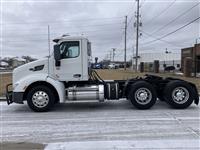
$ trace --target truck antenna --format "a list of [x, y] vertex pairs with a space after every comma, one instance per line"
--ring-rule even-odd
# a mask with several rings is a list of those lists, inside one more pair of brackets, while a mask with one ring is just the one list
[[50, 65], [49, 67], [50, 63], [49, 65], [50, 53], [50, 26], [48, 24], [48, 74], [49, 76], [49, 72], [50, 68], [49, 69]]
[[49, 58], [50, 56], [50, 26], [48, 24], [48, 48]]

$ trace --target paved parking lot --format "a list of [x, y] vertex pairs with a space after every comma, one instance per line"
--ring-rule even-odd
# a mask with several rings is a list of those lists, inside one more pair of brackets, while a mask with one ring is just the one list
[[144, 148], [161, 149], [187, 149], [200, 149], [200, 106], [193, 105], [187, 109], [183, 110], [178, 110], [170, 108], [165, 102], [159, 102], [150, 110], [138, 110], [132, 107], [129, 101], [123, 100], [119, 101], [108, 101], [104, 103], [86, 102], [88, 103], [81, 103], [57, 104], [53, 111], [44, 113], [37, 113], [30, 111], [27, 105], [23, 105], [13, 104], [9, 106], [4, 102], [0, 102], [1, 108], [1, 124], [2, 134], [1, 139], [3, 143], [8, 142], [46, 143], [44, 144], [54, 143], [47, 146], [46, 149], [69, 149], [78, 149], [83, 148], [88, 149], [96, 145], [98, 145], [97, 149], [140, 149]]

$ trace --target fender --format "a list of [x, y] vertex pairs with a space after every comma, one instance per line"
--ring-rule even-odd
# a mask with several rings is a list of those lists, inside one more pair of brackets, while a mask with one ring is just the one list
[[29, 85], [30, 85], [35, 82], [40, 81], [46, 81], [46, 79], [48, 75], [46, 74], [41, 73], [39, 74], [32, 74], [25, 77], [20, 80], [16, 81], [18, 82], [13, 83], [13, 92], [25, 92], [25, 91]]
[[48, 76], [46, 79], [46, 82], [50, 84], [55, 88], [57, 92], [59, 97], [60, 103], [64, 103], [66, 99], [65, 96], [66, 98], [65, 89], [64, 83], [57, 80], [53, 78]]
[[65, 88], [64, 83], [61, 82], [53, 78], [48, 76], [48, 74], [34, 74], [32, 75], [26, 76], [26, 77], [20, 80], [13, 84], [13, 92], [25, 92], [25, 91], [29, 86], [35, 82], [42, 81], [44, 81], [52, 85], [56, 90], [58, 94], [59, 98], [59, 99], [61, 103], [65, 101]]
[[199, 96], [197, 88], [195, 85], [196, 84], [191, 83], [190, 84], [192, 87], [194, 91], [193, 90], [194, 94], [194, 102], [197, 106], [199, 103]]

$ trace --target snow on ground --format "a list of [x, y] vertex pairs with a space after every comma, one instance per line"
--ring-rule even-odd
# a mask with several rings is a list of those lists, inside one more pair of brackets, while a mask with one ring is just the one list
[[95, 147], [95, 150], [120, 150], [129, 149], [127, 150], [134, 149], [145, 149], [152, 150], [159, 149], [164, 149], [189, 150], [187, 149], [194, 150], [199, 150], [199, 140], [147, 140], [139, 141], [135, 140], [137, 141], [98, 141], [76, 142], [56, 143], [52, 143], [46, 146], [45, 150], [94, 150]]
[[55, 105], [54, 111], [42, 113], [37, 113], [30, 111], [27, 105], [14, 104], [7, 106], [5, 102], [0, 102], [2, 119], [1, 122], [2, 135], [0, 139], [4, 142], [27, 142], [48, 144], [45, 150], [50, 150], [54, 149], [65, 150], [78, 149], [82, 148], [89, 149], [113, 149], [143, 149], [147, 148], [158, 149], [176, 149], [174, 148], [181, 149], [183, 148], [188, 149], [200, 149], [200, 107], [193, 104], [192, 106], [187, 109], [181, 110], [172, 109], [164, 102], [158, 102], [151, 110], [138, 110], [132, 107], [132, 106], [128, 101], [124, 100], [122, 101], [108, 101], [104, 103], [96, 103], [92, 102], [84, 103], [72, 103]]

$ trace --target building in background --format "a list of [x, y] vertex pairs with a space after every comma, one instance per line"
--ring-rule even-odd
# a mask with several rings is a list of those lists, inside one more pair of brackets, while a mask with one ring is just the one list
[[7, 62], [0, 60], [0, 70], [4, 70], [9, 68], [9, 64]]
[[30, 62], [37, 60], [38, 59], [33, 58], [29, 56], [24, 56], [20, 57], [8, 57], [0, 58], [0, 71], [3, 70], [12, 70], [17, 67]]
[[189, 57], [192, 58], [192, 66], [191, 66], [194, 73], [195, 71], [195, 59], [196, 61], [196, 65], [197, 73], [200, 73], [200, 42], [199, 44], [195, 44], [194, 47], [183, 48], [181, 51], [181, 68], [184, 68], [184, 62], [185, 58]]
[[12, 68], [15, 68], [22, 65], [26, 63], [26, 60], [22, 58], [16, 57], [12, 59]]
[[164, 53], [141, 53], [139, 58], [139, 65], [142, 62], [144, 62], [144, 71], [151, 71], [149, 72], [153, 71], [153, 64], [155, 60], [158, 60], [159, 62], [159, 69], [160, 71], [164, 71], [166, 67], [172, 66], [174, 67], [176, 71], [180, 71], [181, 67], [181, 53], [171, 53], [173, 52], [168, 53], [162, 52]]

